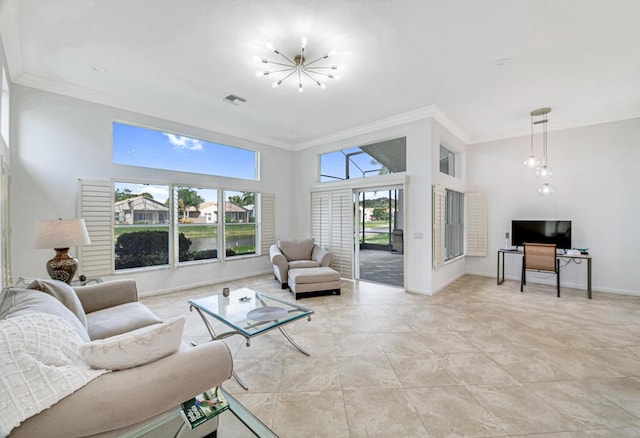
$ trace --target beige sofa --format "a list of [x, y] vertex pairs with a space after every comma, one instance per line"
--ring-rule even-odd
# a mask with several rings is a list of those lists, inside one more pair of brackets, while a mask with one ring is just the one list
[[273, 267], [275, 277], [281, 284], [282, 289], [288, 288], [288, 274], [290, 270], [295, 269], [324, 267], [328, 267], [333, 259], [333, 255], [314, 243], [314, 239], [301, 239], [299, 240], [278, 240], [278, 242], [270, 247], [270, 257]]
[[[88, 436], [111, 437], [120, 436], [179, 406], [183, 402], [208, 389], [220, 385], [231, 376], [233, 364], [227, 345], [220, 341], [209, 342], [195, 347], [188, 346], [178, 339], [177, 351], [149, 363], [108, 372], [101, 375], [47, 409], [27, 419], [11, 431], [9, 437], [83, 437]], [[120, 280], [74, 288], [81, 306], [71, 298], [60, 295], [56, 290], [65, 288], [50, 279], [39, 290], [8, 288], [3, 290], [0, 296], [0, 320], [14, 318], [31, 313], [48, 313], [66, 319], [82, 339], [81, 350], [127, 336], [162, 328], [161, 320], [139, 301], [135, 283], [131, 280]], [[179, 418], [148, 436], [203, 437], [217, 428], [216, 418], [192, 430], [183, 426], [183, 421]], [[136, 351], [137, 355], [145, 359], [144, 352]]]

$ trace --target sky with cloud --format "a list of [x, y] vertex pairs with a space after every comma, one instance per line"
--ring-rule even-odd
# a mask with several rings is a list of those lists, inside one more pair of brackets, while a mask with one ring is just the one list
[[113, 162], [119, 164], [168, 170], [256, 180], [257, 152], [230, 146], [215, 143], [182, 135], [115, 122], [113, 122]]

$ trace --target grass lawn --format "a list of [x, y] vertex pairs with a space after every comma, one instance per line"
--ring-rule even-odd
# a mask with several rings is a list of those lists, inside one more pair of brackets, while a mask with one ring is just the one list
[[[188, 238], [217, 237], [217, 227], [210, 225], [195, 225], [181, 224], [179, 227], [179, 232], [184, 234]], [[168, 225], [123, 225], [121, 226], [116, 226], [114, 231], [116, 240], [120, 235], [131, 232], [152, 231], [169, 231]], [[255, 235], [255, 224], [252, 223], [248, 224], [227, 224], [226, 229], [226, 236], [231, 237], [248, 236]]]

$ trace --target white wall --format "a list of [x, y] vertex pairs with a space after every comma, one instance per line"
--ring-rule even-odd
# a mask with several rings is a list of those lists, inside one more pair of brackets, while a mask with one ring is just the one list
[[[406, 136], [408, 182], [405, 195], [406, 205], [406, 212], [404, 237], [405, 277], [405, 289], [413, 292], [424, 293], [431, 293], [431, 123], [426, 119], [360, 135], [297, 152], [294, 161], [294, 181], [296, 181], [294, 194], [295, 218], [291, 237], [302, 237], [310, 235], [310, 189], [318, 184], [319, 166], [319, 155], [338, 150]], [[386, 179], [380, 177], [381, 184], [385, 184]], [[365, 179], [370, 183], [373, 177]], [[352, 184], [357, 180], [349, 180]], [[339, 187], [338, 183], [330, 183]]]
[[[172, 122], [25, 87], [13, 86], [12, 115], [14, 119], [11, 152], [12, 176], [11, 197], [12, 245], [12, 272], [14, 280], [21, 276], [46, 276], [45, 262], [53, 256], [53, 250], [36, 250], [32, 248], [32, 237], [36, 219], [76, 217], [77, 179], [107, 180], [118, 179], [143, 181], [153, 183], [174, 183], [258, 191], [276, 194], [276, 234], [286, 235], [292, 225], [290, 221], [292, 176], [289, 171], [293, 166], [293, 152]], [[116, 165], [112, 164], [112, 124], [114, 120], [177, 133], [210, 141], [260, 151], [261, 181], [250, 181], [185, 173], [164, 171]], [[167, 269], [122, 274], [129, 278], [135, 278], [140, 292], [168, 290], [228, 280], [270, 271], [271, 265], [267, 256], [182, 267], [175, 270]]]
[[[504, 233], [510, 230], [511, 219], [572, 219], [573, 247], [588, 247], [593, 258], [593, 289], [597, 290], [640, 295], [640, 277], [638, 249], [640, 242], [640, 143], [640, 119], [622, 121], [552, 132], [548, 134], [549, 165], [555, 170], [551, 181], [556, 193], [550, 197], [542, 197], [536, 192], [540, 182], [534, 175], [534, 171], [525, 168], [522, 163], [529, 151], [530, 137], [523, 137], [472, 145], [467, 147], [467, 176], [472, 189], [483, 191], [488, 195], [488, 220], [489, 254], [482, 258], [467, 258], [467, 272], [491, 276], [496, 276], [496, 250], [504, 246]], [[562, 285], [586, 288], [586, 265], [572, 265], [561, 271]], [[518, 279], [521, 262], [516, 256], [507, 257], [507, 278]]]

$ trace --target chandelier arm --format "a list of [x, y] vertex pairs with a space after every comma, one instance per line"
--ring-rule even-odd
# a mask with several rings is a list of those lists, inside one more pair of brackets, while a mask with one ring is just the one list
[[268, 70], [267, 72], [268, 74], [279, 73], [283, 73], [281, 72], [286, 71], [295, 70], [295, 67], [291, 67], [287, 68], [284, 68], [280, 70]]
[[267, 60], [266, 64], [273, 64], [283, 66], [287, 66], [293, 68], [295, 68], [295, 64], [291, 63], [292, 64], [287, 64], [273, 61]]
[[314, 60], [307, 63], [305, 63], [305, 67], [307, 67], [323, 59], [325, 59], [329, 58], [329, 55], [327, 54], [324, 55], [318, 58], [314, 59]]
[[337, 70], [339, 69], [332, 67], [334, 66], [319, 66], [309, 67], [308, 64], [304, 67], [310, 70], [323, 69], [332, 69]]
[[296, 64], [295, 62], [283, 54], [279, 51], [278, 50], [277, 54], [286, 60], [293, 66], [297, 65]]
[[302, 73], [303, 73], [309, 78], [313, 81], [319, 86], [322, 87], [322, 83], [317, 79], [310, 75], [307, 71], [303, 70], [302, 69]]
[[321, 72], [313, 71], [309, 71], [305, 69], [305, 73], [309, 74], [313, 74], [320, 75], [327, 77], [331, 79], [335, 79], [335, 77], [331, 75]]
[[289, 73], [281, 79], [280, 78], [279, 82], [283, 82], [284, 81], [289, 77], [295, 73], [296, 69], [292, 69], [290, 73]]

